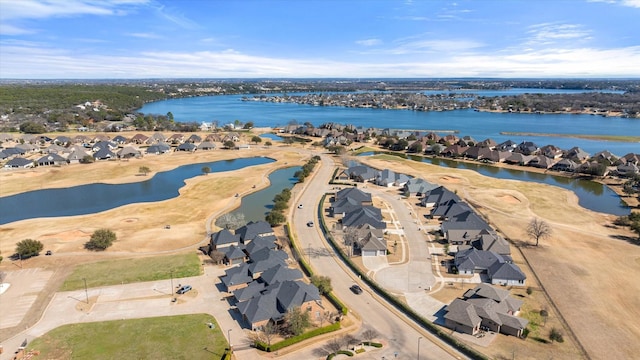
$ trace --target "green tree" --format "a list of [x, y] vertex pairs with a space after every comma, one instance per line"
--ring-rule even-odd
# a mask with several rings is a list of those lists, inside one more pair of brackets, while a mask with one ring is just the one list
[[266, 215], [265, 220], [267, 222], [272, 226], [277, 226], [282, 224], [286, 221], [286, 217], [281, 212], [277, 211], [271, 211]]
[[140, 166], [139, 168], [139, 172], [145, 176], [150, 172], [151, 172], [150, 168], [146, 166]]
[[202, 169], [202, 173], [205, 175], [207, 175], [211, 172], [211, 168], [207, 166], [203, 166]]
[[171, 122], [175, 121], [174, 120], [174, 114], [173, 116], [172, 112], [168, 112], [166, 115], [168, 120]]
[[299, 308], [294, 308], [289, 310], [285, 316], [284, 326], [287, 332], [295, 336], [302, 334], [305, 330], [307, 328], [311, 325], [309, 312], [303, 311]]
[[256, 135], [251, 138], [251, 141], [255, 144], [261, 143], [262, 142], [262, 138]]
[[235, 148], [235, 144], [232, 140], [228, 140], [224, 142], [223, 145], [226, 149], [233, 149]]
[[269, 147], [273, 145], [271, 141], [266, 141], [265, 144], [265, 146]]
[[527, 235], [532, 238], [535, 239], [536, 243], [535, 245], [538, 246], [540, 239], [544, 239], [550, 237], [552, 233], [552, 228], [543, 220], [534, 217], [528, 225], [526, 229]]
[[82, 159], [82, 161], [80, 162], [87, 164], [95, 162], [95, 159], [90, 155], [85, 155]]
[[552, 328], [549, 335], [549, 339], [553, 341], [561, 343], [564, 342], [563, 336], [559, 329], [555, 328]]
[[23, 258], [28, 258], [33, 256], [37, 256], [42, 250], [44, 246], [43, 246], [42, 242], [36, 240], [30, 239], [26, 239], [19, 241], [16, 245], [16, 253]]
[[331, 280], [328, 276], [313, 275], [310, 280], [311, 280], [311, 283], [317, 287], [320, 293], [320, 294], [325, 295], [331, 292], [332, 290]]
[[273, 211], [276, 211], [281, 212], [286, 209], [288, 208], [288, 203], [284, 201], [276, 201], [273, 206]]
[[34, 122], [30, 121], [26, 121], [26, 122], [21, 123], [19, 127], [20, 131], [29, 134], [41, 134], [45, 132], [46, 132], [46, 128], [41, 124]]
[[116, 234], [112, 231], [108, 229], [99, 229], [94, 232], [91, 237], [89, 241], [85, 244], [85, 248], [89, 250], [103, 251], [109, 247], [113, 244], [113, 242], [117, 240]]
[[248, 121], [250, 122], [245, 123], [243, 127], [243, 129], [252, 129], [254, 127], [254, 123], [252, 121]]

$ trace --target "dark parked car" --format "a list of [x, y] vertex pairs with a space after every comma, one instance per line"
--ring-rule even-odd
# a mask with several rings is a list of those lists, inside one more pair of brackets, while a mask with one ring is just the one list
[[313, 227], [314, 225], [313, 221], [308, 221], [306, 225], [309, 227]]
[[190, 285], [184, 285], [178, 289], [176, 293], [179, 294], [183, 294], [193, 289], [192, 288]]
[[354, 292], [356, 294], [361, 294], [363, 291], [359, 285], [352, 285], [350, 288], [352, 292]]

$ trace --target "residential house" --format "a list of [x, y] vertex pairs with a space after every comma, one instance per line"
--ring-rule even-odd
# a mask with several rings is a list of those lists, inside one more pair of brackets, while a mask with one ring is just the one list
[[410, 178], [403, 187], [403, 195], [407, 197], [416, 196], [420, 197], [429, 191], [434, 189], [439, 186], [428, 182], [421, 178]]
[[439, 186], [435, 188], [426, 192], [421, 200], [421, 205], [425, 207], [433, 207], [439, 204], [444, 204], [449, 202], [452, 200], [455, 202], [460, 202], [461, 200], [455, 193], [442, 186]]
[[147, 154], [156, 154], [156, 155], [168, 153], [171, 151], [171, 147], [168, 144], [164, 143], [157, 143], [148, 147], [146, 151]]
[[203, 141], [198, 145], [198, 149], [203, 150], [212, 150], [216, 149], [216, 145], [213, 142], [209, 141]]
[[19, 157], [15, 157], [7, 162], [4, 166], [6, 168], [30, 168], [34, 166], [34, 165], [33, 161], [25, 158]]
[[253, 281], [253, 277], [249, 273], [249, 263], [244, 263], [239, 266], [235, 266], [226, 270], [224, 275], [220, 277], [221, 281], [225, 288], [225, 292], [231, 292], [241, 288], [246, 287], [249, 283]]
[[373, 205], [372, 198], [370, 193], [363, 192], [362, 190], [355, 188], [346, 188], [338, 191], [335, 196], [335, 200], [339, 200], [345, 198], [350, 198], [354, 200], [361, 205]]
[[467, 249], [458, 251], [455, 255], [454, 260], [454, 265], [459, 274], [470, 275], [477, 273], [486, 274], [491, 284], [497, 284], [511, 286], [525, 286], [526, 276], [517, 265], [513, 264], [511, 257], [507, 255], [501, 255], [494, 252], [481, 250], [472, 247]]
[[140, 145], [143, 144], [147, 144], [150, 138], [147, 136], [143, 134], [136, 134], [136, 135], [132, 137], [131, 142], [132, 143]]
[[202, 142], [202, 138], [198, 135], [197, 134], [193, 134], [188, 137], [190, 138], [187, 138], [186, 142], [194, 143], [198, 143]]
[[193, 143], [189, 142], [185, 142], [176, 147], [176, 151], [195, 152], [197, 149], [197, 145], [196, 145]]
[[640, 174], [640, 167], [634, 163], [628, 162], [628, 163], [617, 165], [616, 170], [619, 176], [628, 177], [632, 177], [638, 174]]
[[384, 240], [384, 230], [376, 228], [369, 224], [364, 224], [355, 230], [356, 241], [354, 243], [354, 253], [360, 252], [363, 257], [372, 256], [386, 256], [387, 252], [387, 243], [385, 238]]
[[563, 158], [552, 166], [551, 169], [557, 171], [575, 172], [578, 168], [578, 164], [571, 160], [567, 158]]
[[255, 222], [251, 221], [245, 225], [235, 230], [235, 234], [240, 237], [240, 242], [246, 245], [250, 243], [253, 240], [257, 238], [273, 237], [275, 233], [272, 227], [265, 221], [259, 221]]
[[166, 140], [166, 142], [173, 144], [180, 144], [184, 143], [185, 139], [185, 138], [184, 134], [178, 133], [177, 133], [170, 135]]
[[511, 140], [508, 140], [504, 142], [497, 145], [496, 148], [497, 150], [502, 151], [506, 151], [511, 152], [515, 150], [518, 146], [519, 145]]
[[67, 164], [67, 159], [58, 154], [54, 153], [53, 153], [45, 155], [36, 161], [38, 166], [52, 166], [50, 165], [59, 166], [65, 164]]
[[139, 149], [135, 148], [132, 146], [126, 146], [119, 151], [117, 153], [118, 158], [125, 159], [134, 158], [138, 158], [142, 157], [142, 155]]
[[529, 166], [543, 169], [547, 169], [551, 168], [554, 164], [554, 160], [553, 159], [543, 155], [537, 155], [535, 156], [529, 160], [528, 165]]
[[468, 290], [461, 298], [457, 298], [450, 304], [445, 307], [445, 326], [455, 331], [474, 335], [478, 333], [482, 328], [499, 333], [519, 337], [523, 335], [524, 330], [528, 324], [528, 320], [516, 316], [522, 305], [522, 301], [514, 298], [510, 296], [508, 291], [485, 284], [479, 284], [476, 288]]
[[221, 249], [234, 245], [238, 246], [240, 243], [240, 235], [233, 234], [227, 229], [223, 229], [215, 233], [211, 234], [210, 247], [212, 251], [214, 250], [221, 251]]
[[341, 222], [343, 227], [359, 227], [365, 224], [368, 224], [375, 228], [380, 229], [386, 229], [386, 223], [382, 219], [381, 210], [372, 206], [363, 206], [348, 213], [342, 218]]
[[251, 330], [258, 330], [264, 327], [268, 322], [278, 323], [282, 322], [287, 312], [295, 308], [298, 308], [311, 314], [311, 319], [317, 319], [325, 309], [321, 305], [320, 293], [316, 287], [298, 280], [299, 281], [290, 281], [276, 282], [267, 286], [261, 291], [253, 297], [248, 300], [239, 302], [236, 307], [237, 311], [241, 314], [243, 319]]
[[533, 155], [537, 154], [539, 150], [538, 146], [534, 143], [530, 141], [524, 141], [519, 144], [518, 145], [513, 151], [525, 155]]
[[577, 163], [580, 163], [585, 161], [590, 158], [590, 154], [578, 147], [573, 147], [565, 153], [564, 157], [573, 161]]
[[107, 160], [114, 159], [118, 156], [114, 153], [107, 147], [104, 148], [102, 148], [93, 154], [93, 158], [96, 160]]

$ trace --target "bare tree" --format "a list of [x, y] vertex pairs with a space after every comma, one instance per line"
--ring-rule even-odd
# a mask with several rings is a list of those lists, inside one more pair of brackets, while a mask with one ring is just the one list
[[336, 338], [332, 338], [327, 344], [327, 349], [332, 353], [336, 353], [342, 349], [342, 346], [341, 341], [340, 341]]
[[528, 236], [536, 240], [536, 244], [534, 245], [538, 246], [540, 239], [544, 239], [550, 237], [552, 233], [552, 229], [548, 223], [543, 220], [534, 217], [528, 225], [526, 231]]
[[319, 319], [320, 323], [320, 327], [322, 327], [325, 321], [330, 322], [334, 315], [333, 314], [331, 311], [325, 311], [321, 313]]
[[6, 272], [2, 271], [0, 271], [0, 285], [3, 284], [6, 277]]
[[233, 212], [231, 213], [227, 213], [222, 215], [217, 219], [215, 223], [217, 227], [223, 228], [230, 229], [234, 230], [246, 224], [245, 217], [243, 213], [237, 212]]
[[213, 250], [210, 254], [210, 256], [212, 260], [215, 264], [221, 264], [225, 256], [225, 254], [217, 250]]
[[358, 236], [358, 229], [351, 227], [345, 227], [343, 233], [343, 237], [345, 246], [347, 246], [348, 253], [349, 257], [353, 255], [353, 252], [354, 246], [360, 247]]
[[362, 333], [362, 337], [369, 342], [373, 341], [373, 340], [379, 336], [379, 334], [376, 330], [372, 329], [367, 329]]
[[263, 326], [261, 334], [268, 346], [270, 347], [273, 339], [278, 335], [278, 330], [279, 330], [277, 326], [271, 322], [269, 322], [264, 326]]
[[354, 345], [358, 344], [360, 342], [359, 339], [354, 336], [350, 334], [347, 334], [343, 336], [343, 342], [346, 346], [348, 351], [349, 349], [350, 351], [350, 347], [352, 344]]

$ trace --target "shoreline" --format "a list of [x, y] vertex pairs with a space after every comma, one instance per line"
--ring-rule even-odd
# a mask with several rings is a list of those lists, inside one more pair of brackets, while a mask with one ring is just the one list
[[[369, 148], [373, 151], [388, 152], [407, 155], [419, 156], [425, 158], [441, 159], [472, 164], [515, 170], [562, 177], [572, 179], [583, 179], [596, 182], [606, 186], [619, 196], [620, 200], [624, 201], [632, 212], [640, 212], [640, 200], [636, 197], [626, 195], [622, 190], [622, 186], [627, 179], [612, 177], [598, 177], [581, 176], [574, 173], [561, 172], [545, 169], [501, 163], [481, 163], [477, 161], [461, 158], [454, 158], [431, 156], [416, 154], [409, 154], [381, 148], [379, 145], [368, 144], [363, 147]], [[514, 180], [517, 181], [524, 181], [522, 180]], [[354, 151], [355, 149], [350, 150]]]

